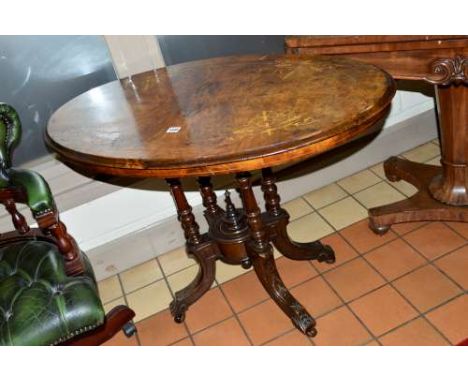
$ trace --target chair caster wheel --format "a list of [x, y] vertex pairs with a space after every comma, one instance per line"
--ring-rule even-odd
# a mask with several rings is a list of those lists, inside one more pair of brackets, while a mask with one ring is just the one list
[[133, 322], [127, 322], [122, 328], [122, 330], [126, 337], [130, 338], [131, 337], [137, 332], [137, 329]]
[[185, 313], [180, 313], [182, 314], [178, 314], [174, 316], [174, 320], [175, 322], [180, 324], [180, 323], [184, 322], [185, 318]]

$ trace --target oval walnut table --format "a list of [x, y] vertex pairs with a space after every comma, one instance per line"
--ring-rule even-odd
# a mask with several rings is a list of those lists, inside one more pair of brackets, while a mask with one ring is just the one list
[[[281, 206], [271, 167], [317, 155], [377, 129], [376, 124], [386, 114], [395, 91], [393, 80], [383, 71], [373, 66], [342, 58], [275, 56], [237, 56], [190, 62], [136, 75], [129, 79], [112, 82], [86, 92], [60, 108], [50, 119], [46, 135], [47, 142], [63, 161], [73, 167], [104, 174], [165, 178], [170, 188], [185, 237], [187, 253], [198, 261], [200, 269], [192, 283], [176, 294], [170, 308], [177, 323], [184, 320], [186, 309], [210, 289], [215, 277], [215, 262], [219, 260], [248, 268], [252, 266], [267, 292], [298, 329], [310, 336], [316, 335], [315, 321], [284, 285], [277, 271], [273, 254], [272, 244], [286, 257], [297, 260], [316, 260], [332, 263], [335, 258], [333, 250], [319, 242], [295, 243], [287, 236], [288, 214]], [[183, 190], [180, 177], [197, 176], [205, 210], [204, 214], [210, 228], [207, 233], [201, 234]], [[220, 174], [236, 174], [237, 186], [243, 207], [236, 210], [227, 193], [225, 209], [219, 206], [209, 177]], [[261, 213], [253, 192], [249, 171], [262, 169], [262, 187], [266, 211]]]

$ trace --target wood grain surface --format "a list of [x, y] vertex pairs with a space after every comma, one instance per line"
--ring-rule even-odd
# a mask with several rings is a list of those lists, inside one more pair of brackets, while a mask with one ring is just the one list
[[276, 56], [234, 56], [190, 62], [139, 74], [127, 79], [112, 82], [86, 92], [63, 106], [50, 118], [46, 134], [46, 142], [69, 165], [108, 174], [153, 177], [176, 177], [194, 175], [210, 175], [259, 169], [312, 156], [347, 142], [372, 130], [388, 110], [395, 88], [392, 78], [383, 71], [374, 66], [339, 57], [310, 57], [280, 55]]

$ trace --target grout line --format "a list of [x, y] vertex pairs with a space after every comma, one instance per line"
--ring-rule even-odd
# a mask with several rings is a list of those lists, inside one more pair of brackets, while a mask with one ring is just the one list
[[[442, 274], [446, 276], [452, 281], [454, 281], [433, 263], [438, 260], [463, 247], [463, 245], [444, 254], [432, 260], [428, 259], [409, 243], [403, 239], [403, 236], [421, 228], [430, 223], [415, 228], [401, 235], [397, 232], [392, 230], [396, 235], [397, 237], [363, 253], [359, 251], [339, 232], [350, 226], [359, 222], [355, 222], [348, 225], [337, 230], [315, 207], [304, 198], [305, 194], [297, 198], [303, 199], [313, 210], [309, 213], [291, 220], [291, 222], [295, 221], [316, 212], [325, 222], [331, 226], [334, 232], [324, 237], [337, 233], [357, 252], [358, 256], [343, 263], [337, 266], [332, 269], [321, 272], [310, 262], [310, 266], [318, 272], [318, 274], [297, 284], [292, 286], [288, 289], [294, 288], [320, 276], [344, 304], [342, 305], [322, 314], [316, 317], [322, 317], [344, 306], [345, 306], [352, 312], [365, 328], [376, 342], [380, 344], [380, 342], [360, 319], [354, 313], [348, 304], [371, 293], [376, 290], [382, 288], [387, 285], [389, 285], [399, 294], [418, 312], [420, 311], [400, 293], [391, 283], [429, 264], [431, 264], [437, 268]], [[355, 299], [345, 302], [341, 297], [329, 283], [323, 275], [340, 267], [360, 257], [362, 257], [383, 279], [387, 281], [386, 284], [374, 289]], [[399, 237], [401, 239], [406, 243], [425, 259], [426, 263], [406, 273], [391, 281], [390, 281], [385, 277], [366, 259], [364, 255], [398, 239]], [[333, 182], [345, 192], [346, 196], [338, 199], [326, 205], [319, 207], [321, 209], [338, 202], [350, 196], [358, 203], [367, 210], [369, 209], [355, 198], [354, 194], [375, 186], [383, 182], [387, 183], [392, 187], [400, 194], [406, 198], [409, 197], [392, 185], [388, 180], [384, 179], [376, 173], [370, 168], [366, 168], [372, 173], [382, 180], [382, 181], [351, 194], [336, 182]], [[245, 273], [220, 283], [216, 282], [217, 287], [219, 287], [220, 291], [227, 302], [235, 318], [237, 319], [250, 343], [252, 342], [240, 320], [237, 315], [271, 299], [270, 297], [252, 305], [238, 312], [234, 310], [224, 292], [220, 286], [225, 283], [233, 280], [247, 273]], [[464, 293], [461, 293], [446, 301], [432, 308], [413, 319], [404, 323], [381, 335], [380, 337], [420, 317], [428, 321], [424, 315], [457, 298]], [[172, 289], [169, 284], [165, 273], [158, 259], [159, 255], [155, 257], [163, 274], [163, 277], [172, 296], [174, 296]], [[267, 343], [298, 329], [292, 328], [276, 337], [270, 339]], [[227, 318], [196, 332], [198, 333], [233, 317], [231, 316]], [[124, 299], [127, 302], [120, 276], [118, 273], [118, 277], [122, 290]], [[194, 342], [191, 333], [185, 323], [184, 323], [190, 339], [194, 345]], [[171, 274], [172, 275], [181, 272], [195, 265], [191, 265], [181, 269]], [[445, 225], [459, 236], [462, 236], [451, 227], [446, 224]], [[132, 293], [145, 287], [143, 286], [129, 293]], [[161, 279], [154, 281], [146, 286], [153, 284], [155, 281], [161, 281]], [[440, 333], [443, 337], [445, 339], [450, 343], [442, 333]], [[307, 337], [312, 344], [314, 344], [312, 340], [308, 337]], [[427, 161], [433, 160], [437, 155]], [[455, 281], [454, 283], [463, 290]], [[305, 193], [313, 192], [311, 190]], [[366, 343], [372, 342], [371, 340]]]
[[[163, 268], [162, 267], [160, 262], [157, 258], [158, 257], [155, 258], [160, 268], [163, 275], [163, 278], [170, 293], [173, 299], [175, 298], [175, 293], [173, 292]], [[194, 339], [193, 339], [190, 331], [185, 321], [185, 320], [181, 323], [183, 324], [185, 329], [188, 334], [188, 336], [193, 345], [195, 345]], [[174, 322], [175, 325], [181, 325], [175, 322]], [[155, 314], [159, 313], [162, 311], [154, 313]], [[169, 307], [165, 309], [169, 309]]]
[[218, 285], [220, 292], [227, 303], [232, 312], [235, 319], [238, 323], [251, 346], [253, 346], [254, 345], [247, 331], [242, 323], [242, 322], [235, 311], [226, 295], [220, 285]]
[[342, 305], [332, 310], [333, 311], [337, 310], [342, 307], [345, 306], [357, 320], [365, 329], [371, 337], [373, 339], [378, 342], [379, 342], [377, 338], [367, 326], [355, 312], [350, 308], [349, 304], [351, 301], [346, 302], [341, 296], [329, 282], [321, 273], [320, 276], [322, 279], [328, 286], [337, 296], [342, 302]]
[[[343, 236], [340, 231], [336, 232], [341, 236], [343, 240], [349, 244], [356, 252], [359, 255], [337, 266], [332, 269], [321, 272], [313, 266], [312, 262], [309, 262], [312, 267], [319, 273], [317, 274], [312, 277], [302, 281], [301, 282], [290, 287], [290, 289], [297, 287], [309, 281], [318, 277], [322, 276], [323, 280], [324, 278], [322, 275], [339, 268], [352, 261], [355, 260], [360, 257], [364, 257], [364, 255], [381, 247], [389, 243], [403, 237], [396, 232], [395, 232], [397, 236], [396, 238], [386, 242], [381, 245], [371, 249], [367, 252], [361, 253], [344, 237]], [[270, 297], [254, 304], [238, 312], [235, 312], [224, 293], [222, 292], [230, 307], [234, 314], [234, 316], [238, 320], [239, 320], [238, 315], [248, 310], [253, 308], [258, 305], [267, 301], [271, 298]], [[416, 252], [419, 254], [426, 260], [426, 264], [425, 264], [414, 269], [404, 274], [393, 280], [392, 281], [392, 282], [401, 278], [408, 274], [413, 272], [432, 262], [423, 256], [422, 256], [419, 251]], [[167, 281], [165, 273], [160, 264], [158, 259], [156, 258], [163, 274], [163, 278], [166, 282], [170, 292], [172, 296], [174, 294], [173, 293], [172, 289]], [[384, 285], [377, 288], [376, 288], [355, 299], [348, 301], [348, 303], [344, 303], [346, 306], [357, 299], [365, 296], [384, 286]], [[323, 316], [332, 312], [342, 307], [344, 305], [340, 305], [342, 306], [337, 307], [317, 316], [317, 318], [323, 317]], [[199, 331], [193, 333], [194, 334], [198, 333], [224, 321], [225, 320], [222, 320]], [[192, 334], [189, 330], [185, 323], [184, 324], [185, 326], [188, 334], [190, 334], [188, 336], [192, 342], [193, 344], [194, 342], [192, 336]], [[459, 247], [441, 256], [434, 260], [438, 260], [443, 257], [448, 255], [452, 252], [457, 250], [462, 247]], [[405, 323], [392, 329], [392, 330], [383, 334], [382, 335], [382, 336], [389, 333], [390, 332], [397, 329], [401, 326], [402, 326], [408, 323], [406, 321]], [[240, 322], [241, 327], [246, 335], [249, 341], [251, 342], [250, 338], [245, 331], [245, 329], [241, 323]], [[334, 289], [334, 288], [331, 289], [337, 294], [340, 299], [340, 300], [344, 301]], [[379, 344], [380, 343], [376, 337], [371, 334], [371, 335], [375, 341], [376, 340]], [[243, 275], [238, 275], [240, 276], [237, 276], [232, 279], [225, 281], [228, 282], [237, 278], [238, 277], [242, 276]], [[440, 306], [437, 306], [424, 313], [427, 313], [439, 307]], [[448, 300], [441, 304], [442, 305], [452, 300]], [[448, 340], [445, 336], [441, 333], [444, 339]], [[123, 296], [126, 302], [126, 296], [124, 293]], [[407, 234], [413, 231], [407, 231], [409, 232], [405, 232], [405, 234]], [[414, 229], [416, 230], [423, 227], [418, 227]], [[369, 331], [369, 330], [364, 324], [365, 329]], [[120, 284], [121, 282], [120, 277], [118, 277]], [[458, 297], [461, 295], [457, 295], [453, 299]], [[287, 332], [283, 333], [279, 336], [286, 334]], [[385, 281], [386, 280], [388, 279], [382, 276], [383, 277]], [[390, 284], [390, 281], [387, 281], [387, 284]], [[123, 287], [121, 283], [122, 292], [123, 291]], [[273, 338], [268, 341], [270, 341], [274, 340], [274, 338]], [[218, 286], [223, 284], [225, 283], [220, 283], [222, 284], [218, 284]], [[418, 312], [420, 311], [416, 309], [417, 313]], [[160, 312], [157, 312], [153, 314], [156, 314]], [[294, 327], [292, 330], [296, 330]], [[438, 333], [440, 331], [436, 329]], [[231, 317], [226, 318], [230, 319]], [[379, 274], [381, 273], [377, 271]], [[222, 290], [220, 287], [220, 291]], [[362, 323], [360, 319], [359, 321]], [[371, 266], [375, 269], [372, 265]], [[176, 271], [174, 274], [177, 273]], [[161, 281], [161, 278], [160, 280], [157, 281]], [[366, 262], [368, 262], [367, 259]], [[328, 281], [327, 284], [329, 284]], [[433, 326], [432, 323], [431, 326]], [[132, 293], [134, 292], [133, 290]]]
[[[122, 298], [123, 297], [125, 304], [128, 308], [129, 305], [126, 294], [125, 294], [122, 281], [120, 277], [120, 274], [117, 274], [117, 278], [119, 282], [123, 294]], [[135, 334], [134, 334], [137, 341], [138, 346], [141, 346], [141, 342], [139, 336], [138, 329]], [[132, 320], [136, 328], [136, 324], [138, 324], [133, 320]]]
[[[419, 250], [408, 242], [404, 237], [408, 233], [401, 235], [395, 232], [398, 238], [407, 244], [412, 248], [421, 256], [426, 260], [426, 264], [417, 267], [411, 271], [393, 280], [389, 283], [394, 290], [405, 300], [419, 313], [419, 317], [425, 317], [425, 315], [447, 303], [460, 296], [460, 294], [456, 295], [456, 296], [445, 301], [440, 304], [433, 307], [427, 311], [422, 312], [407, 299], [392, 283], [426, 266], [431, 265], [439, 269], [434, 263], [433, 265], [434, 260], [438, 260], [440, 257], [438, 257], [432, 260], [430, 260], [423, 255]], [[437, 332], [447, 341], [451, 343], [445, 335], [434, 325], [428, 320], [427, 320], [432, 328]], [[369, 262], [365, 256], [362, 256], [369, 265], [375, 270], [383, 277], [379, 271]], [[447, 255], [446, 254], [441, 256], [441, 257]], [[385, 332], [381, 337], [386, 334]], [[463, 293], [463, 288], [461, 288], [461, 289]], [[417, 229], [422, 228], [421, 226]], [[398, 328], [394, 328], [395, 330]], [[455, 285], [459, 286], [458, 284]]]

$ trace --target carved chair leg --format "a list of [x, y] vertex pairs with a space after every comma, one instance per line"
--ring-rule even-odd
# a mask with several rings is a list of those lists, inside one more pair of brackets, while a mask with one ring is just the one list
[[[193, 281], [185, 288], [175, 294], [175, 298], [170, 305], [170, 309], [175, 321], [179, 323], [183, 322], [185, 318], [185, 313], [189, 306], [195, 302], [207, 292], [213, 283], [215, 278], [215, 262], [221, 256], [217, 245], [205, 236], [200, 235], [199, 231], [199, 227], [192, 212], [192, 209], [186, 198], [181, 184], [178, 179], [167, 179], [177, 209], [178, 217], [185, 235], [186, 241], [187, 254], [195, 258], [200, 266], [199, 272]], [[207, 198], [211, 196], [209, 190], [206, 190], [205, 203], [207, 203]], [[208, 202], [211, 205], [217, 201], [211, 198]]]
[[305, 334], [309, 336], [315, 336], [317, 332], [315, 328], [316, 322], [297, 300], [290, 294], [281, 279], [276, 267], [272, 247], [269, 243], [267, 233], [264, 227], [261, 216], [251, 185], [250, 174], [246, 173], [238, 175], [237, 179], [252, 239], [248, 241], [247, 246], [248, 255], [252, 262], [256, 273], [262, 284], [271, 297], [275, 302], [292, 321], [295, 326]]
[[299, 243], [290, 239], [287, 233], [287, 226], [289, 222], [289, 213], [280, 207], [280, 200], [275, 183], [275, 178], [270, 168], [262, 169], [262, 182], [261, 187], [264, 195], [269, 235], [275, 247], [285, 256], [294, 260], [317, 260], [320, 262], [325, 262], [331, 264], [335, 262], [335, 255], [333, 249], [327, 245], [323, 245], [320, 241], [316, 241], [308, 243]]
[[200, 267], [197, 275], [193, 281], [186, 287], [180, 291], [176, 292], [174, 300], [170, 303], [170, 311], [174, 318], [175, 322], [180, 323], [184, 321], [185, 317], [185, 313], [189, 307], [204, 295], [211, 287], [215, 279], [216, 261], [220, 256], [219, 250], [216, 244], [209, 241], [207, 241], [195, 246], [187, 246], [187, 253], [197, 261]]

